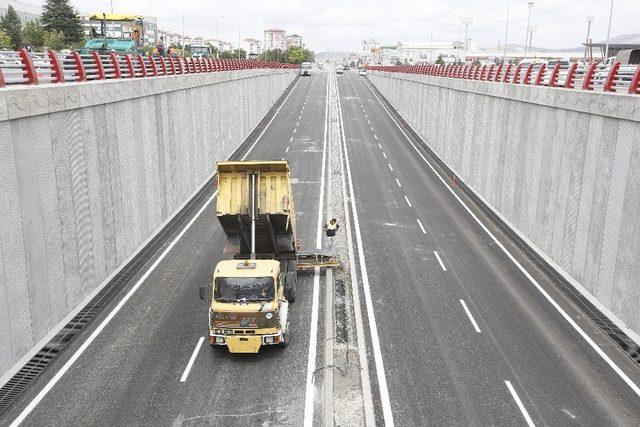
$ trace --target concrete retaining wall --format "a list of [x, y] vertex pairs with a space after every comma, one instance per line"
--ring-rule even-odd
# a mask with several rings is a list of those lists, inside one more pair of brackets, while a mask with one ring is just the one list
[[392, 73], [370, 72], [369, 79], [434, 151], [480, 196], [521, 234], [566, 274], [576, 287], [586, 289], [598, 303], [632, 330], [627, 332], [636, 339], [640, 328], [640, 179], [640, 97], [524, 86]]
[[283, 70], [245, 70], [239, 71], [145, 79], [96, 82], [72, 85], [51, 85], [0, 90], [0, 375], [6, 372], [139, 247], [204, 181], [213, 171], [216, 160], [225, 159], [239, 146], [295, 78], [295, 72]]

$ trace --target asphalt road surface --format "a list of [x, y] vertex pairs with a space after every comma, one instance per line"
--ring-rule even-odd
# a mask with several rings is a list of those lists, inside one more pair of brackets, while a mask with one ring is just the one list
[[[393, 420], [397, 425], [521, 425], [525, 424], [640, 425], [640, 398], [514, 264], [457, 200], [424, 161], [363, 78], [352, 72], [338, 77], [339, 95], [361, 237], [384, 374], [387, 384], [386, 390], [374, 386], [378, 422]], [[638, 367], [585, 318], [582, 327], [638, 385]], [[535, 267], [522, 260], [527, 269], [573, 319], [580, 319], [581, 315]], [[383, 411], [387, 392], [391, 416]], [[372, 369], [381, 370], [380, 363], [371, 363]], [[370, 354], [376, 353], [370, 340]], [[371, 371], [372, 381], [380, 377]]]
[[[378, 424], [417, 425], [640, 425], [639, 368], [567, 299], [554, 284], [509, 243], [473, 206], [469, 212], [428, 164], [428, 155], [384, 106], [366, 80], [353, 71], [336, 76], [343, 137], [342, 165], [347, 178], [351, 246], [356, 260], [375, 418]], [[110, 314], [119, 298], [86, 329], [0, 420], [0, 424], [8, 424], [31, 405], [24, 425], [283, 425], [322, 424], [322, 379], [309, 385], [309, 372], [322, 363], [324, 335], [319, 318], [324, 309], [313, 272], [301, 276], [290, 314], [290, 344], [286, 349], [266, 348], [257, 356], [230, 355], [224, 348], [211, 349], [207, 343], [207, 305], [198, 299], [198, 285], [209, 282], [213, 267], [223, 256], [224, 237], [215, 217], [213, 205], [209, 204], [176, 242], [138, 288], [128, 287], [136, 290], [88, 346], [84, 344]], [[245, 159], [289, 159], [293, 171], [299, 235], [303, 248], [315, 248], [322, 204], [328, 72], [314, 72], [313, 76], [299, 79], [265, 131]], [[484, 229], [471, 213], [486, 224]]]
[[[92, 343], [23, 421], [25, 425], [139, 425], [203, 424], [226, 425], [303, 424], [314, 273], [301, 275], [297, 288], [297, 298], [289, 312], [289, 342], [286, 348], [264, 348], [259, 355], [230, 355], [225, 348], [211, 348], [206, 340], [208, 332], [207, 304], [199, 300], [198, 289], [201, 284], [210, 283], [214, 265], [223, 258], [224, 236], [215, 216], [215, 203], [210, 203], [157, 267]], [[327, 73], [316, 73], [311, 77], [300, 78], [265, 132], [248, 154], [245, 160], [288, 159], [295, 174], [293, 185], [298, 218], [298, 237], [304, 248], [314, 249], [316, 242], [326, 109]], [[112, 309], [108, 307], [93, 323], [37, 381], [2, 419], [0, 424], [10, 423], [47, 383]], [[201, 337], [205, 337], [184, 382], [180, 381]]]

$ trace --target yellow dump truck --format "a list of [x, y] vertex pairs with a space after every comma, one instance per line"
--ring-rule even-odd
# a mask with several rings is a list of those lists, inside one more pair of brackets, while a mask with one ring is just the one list
[[[212, 346], [226, 345], [231, 352], [255, 353], [264, 345], [276, 345], [285, 346], [287, 342], [287, 319], [289, 304], [295, 301], [297, 274], [297, 257], [295, 231], [295, 211], [293, 201], [289, 166], [287, 161], [269, 161], [265, 162], [249, 161], [227, 161], [217, 163], [218, 192], [216, 206], [216, 215], [226, 237], [225, 253], [233, 255], [233, 259], [220, 261], [214, 269], [209, 317], [209, 341]], [[206, 299], [207, 286], [201, 288], [201, 298]]]

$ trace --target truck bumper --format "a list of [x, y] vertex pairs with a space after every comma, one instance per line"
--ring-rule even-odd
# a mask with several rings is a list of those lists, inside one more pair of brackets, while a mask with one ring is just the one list
[[277, 334], [261, 335], [219, 335], [210, 333], [209, 338], [209, 343], [212, 345], [218, 345], [222, 346], [226, 345], [230, 353], [258, 353], [262, 345], [276, 345], [282, 343], [282, 334], [281, 332]]

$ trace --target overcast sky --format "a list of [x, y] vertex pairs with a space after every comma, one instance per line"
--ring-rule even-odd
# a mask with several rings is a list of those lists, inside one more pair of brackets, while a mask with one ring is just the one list
[[[195, 36], [216, 37], [216, 17], [221, 15], [219, 30], [221, 38], [237, 44], [239, 27], [242, 37], [262, 38], [262, 31], [268, 27], [280, 27], [288, 32], [302, 35], [308, 47], [318, 52], [326, 50], [328, 45], [331, 50], [358, 51], [362, 40], [372, 38], [383, 44], [430, 41], [432, 32], [434, 41], [452, 41], [458, 37], [458, 19], [454, 14], [473, 18], [473, 24], [469, 26], [469, 35], [473, 43], [483, 47], [495, 46], [504, 39], [507, 0], [252, 0], [113, 0], [114, 11], [157, 16], [159, 28], [182, 32], [184, 15], [186, 33]], [[534, 47], [577, 47], [586, 37], [586, 15], [594, 16], [591, 35], [594, 41], [605, 40], [610, 4], [609, 0], [540, 0], [534, 2], [531, 22], [537, 28], [533, 38]], [[611, 36], [640, 32], [638, 17], [640, 0], [615, 0]], [[508, 43], [524, 44], [528, 9], [527, 0], [511, 0]], [[70, 0], [80, 12], [109, 12], [111, 0]], [[44, 3], [43, 0], [25, 0], [34, 3]]]

